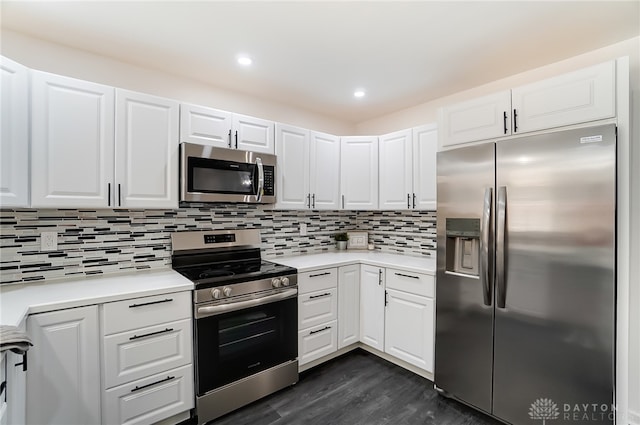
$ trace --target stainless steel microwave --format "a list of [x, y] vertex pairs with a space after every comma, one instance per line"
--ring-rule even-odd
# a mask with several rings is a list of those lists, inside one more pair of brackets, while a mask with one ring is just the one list
[[180, 143], [180, 203], [187, 203], [191, 202], [198, 203], [220, 202], [255, 203], [268, 204], [276, 202], [275, 181], [276, 155], [255, 152], [214, 147], [190, 143]]

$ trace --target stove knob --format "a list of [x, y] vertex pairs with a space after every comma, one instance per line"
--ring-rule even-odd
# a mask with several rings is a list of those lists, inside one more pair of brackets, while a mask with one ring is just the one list
[[273, 279], [272, 280], [272, 285], [275, 289], [276, 288], [280, 287], [281, 283], [281, 282], [280, 278], [275, 278]]
[[228, 287], [224, 287], [223, 290], [224, 295], [228, 297], [229, 296], [230, 296], [232, 292], [232, 288]]
[[289, 281], [288, 277], [284, 277], [282, 278], [281, 279], [282, 285], [285, 286], [289, 286]]
[[212, 289], [211, 292], [212, 297], [215, 299], [219, 299], [221, 296], [221, 291], [218, 289]]

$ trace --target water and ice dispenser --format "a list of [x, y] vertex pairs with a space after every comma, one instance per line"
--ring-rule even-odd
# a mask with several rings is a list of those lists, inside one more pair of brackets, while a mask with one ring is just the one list
[[456, 273], [474, 276], [479, 276], [480, 227], [480, 219], [464, 218], [446, 218], [446, 271]]

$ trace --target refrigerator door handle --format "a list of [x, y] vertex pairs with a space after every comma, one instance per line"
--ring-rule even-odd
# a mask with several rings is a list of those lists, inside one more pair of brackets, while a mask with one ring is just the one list
[[507, 258], [505, 242], [506, 234], [506, 214], [507, 192], [506, 186], [502, 186], [498, 188], [497, 205], [497, 218], [496, 241], [496, 287], [497, 291], [496, 298], [496, 304], [498, 308], [505, 308], [506, 304], [506, 274], [505, 270], [507, 262]]
[[480, 241], [480, 245], [481, 259], [480, 263], [481, 271], [481, 278], [483, 282], [483, 292], [484, 304], [487, 306], [491, 306], [492, 302], [492, 293], [491, 257], [490, 240], [492, 209], [493, 188], [486, 188], [484, 196]]

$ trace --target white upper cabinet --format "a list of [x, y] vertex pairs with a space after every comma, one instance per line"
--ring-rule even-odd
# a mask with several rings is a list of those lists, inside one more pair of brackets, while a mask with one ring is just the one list
[[434, 123], [414, 128], [392, 133], [379, 137], [379, 144], [380, 172], [379, 179], [380, 209], [384, 210], [419, 209], [436, 209], [436, 169], [437, 139], [437, 125]]
[[313, 131], [310, 131], [309, 135], [310, 141], [310, 178], [311, 208], [319, 210], [335, 210], [340, 209], [340, 138], [332, 135]]
[[439, 109], [439, 121], [441, 145], [445, 147], [474, 141], [501, 137], [511, 134], [511, 94], [509, 90], [479, 98]]
[[232, 113], [211, 108], [188, 104], [180, 104], [180, 141], [225, 148], [232, 148]]
[[1, 79], [0, 106], [0, 207], [29, 207], [29, 71], [26, 67], [7, 58], [0, 56]]
[[178, 206], [178, 104], [170, 100], [52, 74], [34, 71], [32, 75], [32, 150], [31, 154], [32, 206], [51, 208], [174, 208]]
[[172, 100], [124, 90], [117, 89], [116, 94], [115, 176], [116, 186], [115, 206], [129, 208], [178, 208], [178, 103]]
[[521, 133], [551, 128], [614, 117], [616, 112], [615, 107], [615, 60], [531, 84], [512, 89], [513, 127], [513, 133]]
[[616, 113], [616, 79], [615, 60], [600, 64], [480, 98], [445, 107], [439, 110], [440, 147], [445, 148], [464, 143], [498, 138], [510, 135], [549, 129], [615, 117]]
[[414, 198], [412, 201], [412, 207], [416, 209], [431, 210], [435, 210], [436, 206], [436, 189], [437, 185], [436, 176], [436, 164], [438, 145], [438, 136], [437, 125], [434, 123], [414, 128], [413, 129], [413, 188]]
[[414, 195], [413, 186], [413, 154], [412, 131], [409, 129], [387, 134], [379, 137], [379, 209], [384, 210], [411, 209]]
[[274, 122], [253, 117], [237, 114], [233, 114], [233, 137], [234, 147], [238, 149], [257, 152], [274, 154]]
[[350, 210], [374, 210], [378, 208], [378, 137], [366, 136], [350, 136], [341, 138], [340, 169], [342, 208]]
[[277, 177], [278, 181], [277, 190], [277, 208], [290, 209], [312, 209], [316, 210], [340, 208], [340, 137], [278, 123], [276, 127], [276, 152], [278, 164]]
[[206, 107], [182, 103], [180, 107], [180, 141], [212, 146], [216, 147], [236, 149], [273, 154], [275, 150], [275, 123], [267, 120]]
[[276, 141], [277, 169], [276, 173], [277, 179], [277, 208], [290, 209], [304, 209], [309, 208], [310, 201], [309, 180], [310, 175], [309, 170], [309, 131], [284, 124], [276, 123]]
[[114, 88], [94, 83], [42, 72], [32, 71], [31, 132], [32, 141], [31, 158], [32, 207], [58, 208], [81, 207], [97, 208], [112, 205], [109, 194], [114, 191]]

